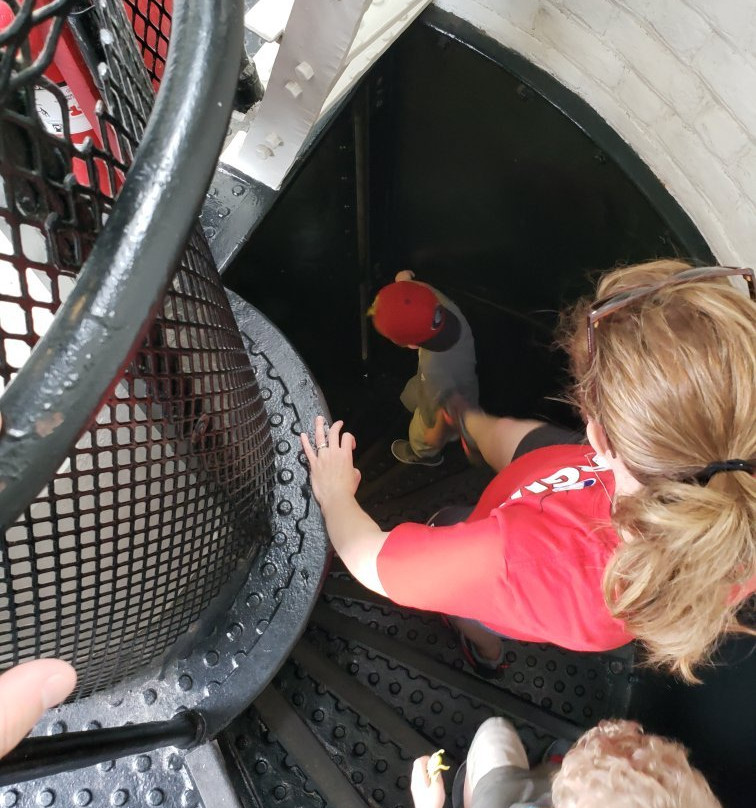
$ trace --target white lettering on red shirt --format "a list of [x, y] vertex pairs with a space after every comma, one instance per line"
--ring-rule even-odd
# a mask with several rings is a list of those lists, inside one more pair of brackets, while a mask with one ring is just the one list
[[515, 500], [521, 498], [525, 493], [542, 494], [550, 491], [554, 493], [573, 490], [578, 490], [594, 485], [597, 481], [596, 473], [610, 469], [604, 458], [598, 455], [590, 457], [586, 456], [589, 465], [572, 466], [561, 468], [548, 476], [540, 478], [518, 489], [510, 495], [509, 500]]

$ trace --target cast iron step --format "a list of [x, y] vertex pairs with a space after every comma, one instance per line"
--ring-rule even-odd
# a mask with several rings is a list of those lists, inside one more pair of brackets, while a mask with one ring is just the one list
[[576, 654], [545, 645], [506, 640], [508, 666], [495, 681], [481, 680], [462, 658], [455, 632], [437, 615], [401, 608], [359, 586], [336, 562], [304, 636], [268, 688], [222, 736], [221, 745], [244, 808], [331, 806], [412, 807], [409, 785], [412, 759], [443, 747], [453, 768], [446, 780], [448, 789], [479, 724], [493, 714], [512, 719], [520, 732], [532, 763], [538, 761], [555, 738], [573, 739], [602, 717], [625, 715], [632, 681], [633, 646], [608, 654]]

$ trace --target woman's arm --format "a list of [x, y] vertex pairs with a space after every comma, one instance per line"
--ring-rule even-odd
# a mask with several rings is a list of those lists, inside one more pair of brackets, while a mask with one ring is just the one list
[[319, 416], [315, 420], [314, 447], [310, 442], [308, 435], [303, 432], [301, 436], [302, 447], [309, 462], [313, 494], [321, 507], [329, 537], [336, 551], [353, 576], [366, 587], [382, 595], [386, 594], [380, 582], [377, 572], [377, 557], [388, 535], [357, 503], [355, 495], [360, 479], [360, 472], [353, 465], [352, 453], [356, 445], [354, 437], [348, 431], [340, 435], [343, 421], [337, 421], [329, 428], [327, 437], [323, 417]]

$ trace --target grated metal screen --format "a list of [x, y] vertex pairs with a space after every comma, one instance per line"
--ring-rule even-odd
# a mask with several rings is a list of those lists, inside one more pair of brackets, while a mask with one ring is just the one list
[[[0, 669], [37, 656], [60, 656], [72, 662], [80, 675], [75, 698], [109, 687], [161, 658], [221, 591], [234, 571], [250, 560], [269, 535], [265, 524], [272, 485], [273, 447], [259, 389], [205, 241], [196, 229], [151, 327], [129, 366], [114, 377], [113, 390], [52, 480], [4, 535], [0, 547]], [[164, 65], [170, 16], [162, 4], [146, 0], [100, 0], [96, 3], [67, 0], [7, 0], [0, 9], [0, 391], [11, 382], [65, 300], [115, 201], [143, 132]], [[52, 401], [50, 423], [39, 428], [55, 428]]]
[[172, 0], [163, 0], [159, 3], [154, 0], [124, 0], [124, 7], [128, 18], [132, 25], [133, 31], [154, 87], [157, 91], [165, 69], [171, 28], [172, 8], [173, 4]]

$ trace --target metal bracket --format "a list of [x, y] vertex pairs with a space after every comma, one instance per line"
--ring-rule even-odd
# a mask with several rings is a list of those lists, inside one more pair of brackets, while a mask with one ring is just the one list
[[315, 4], [308, 0], [296, 0], [287, 24], [264, 98], [246, 134], [239, 133], [223, 154], [221, 159], [271, 188], [279, 188], [316, 124], [358, 80], [430, 1], [425, 0], [355, 0], [349, 3], [332, 0]]

